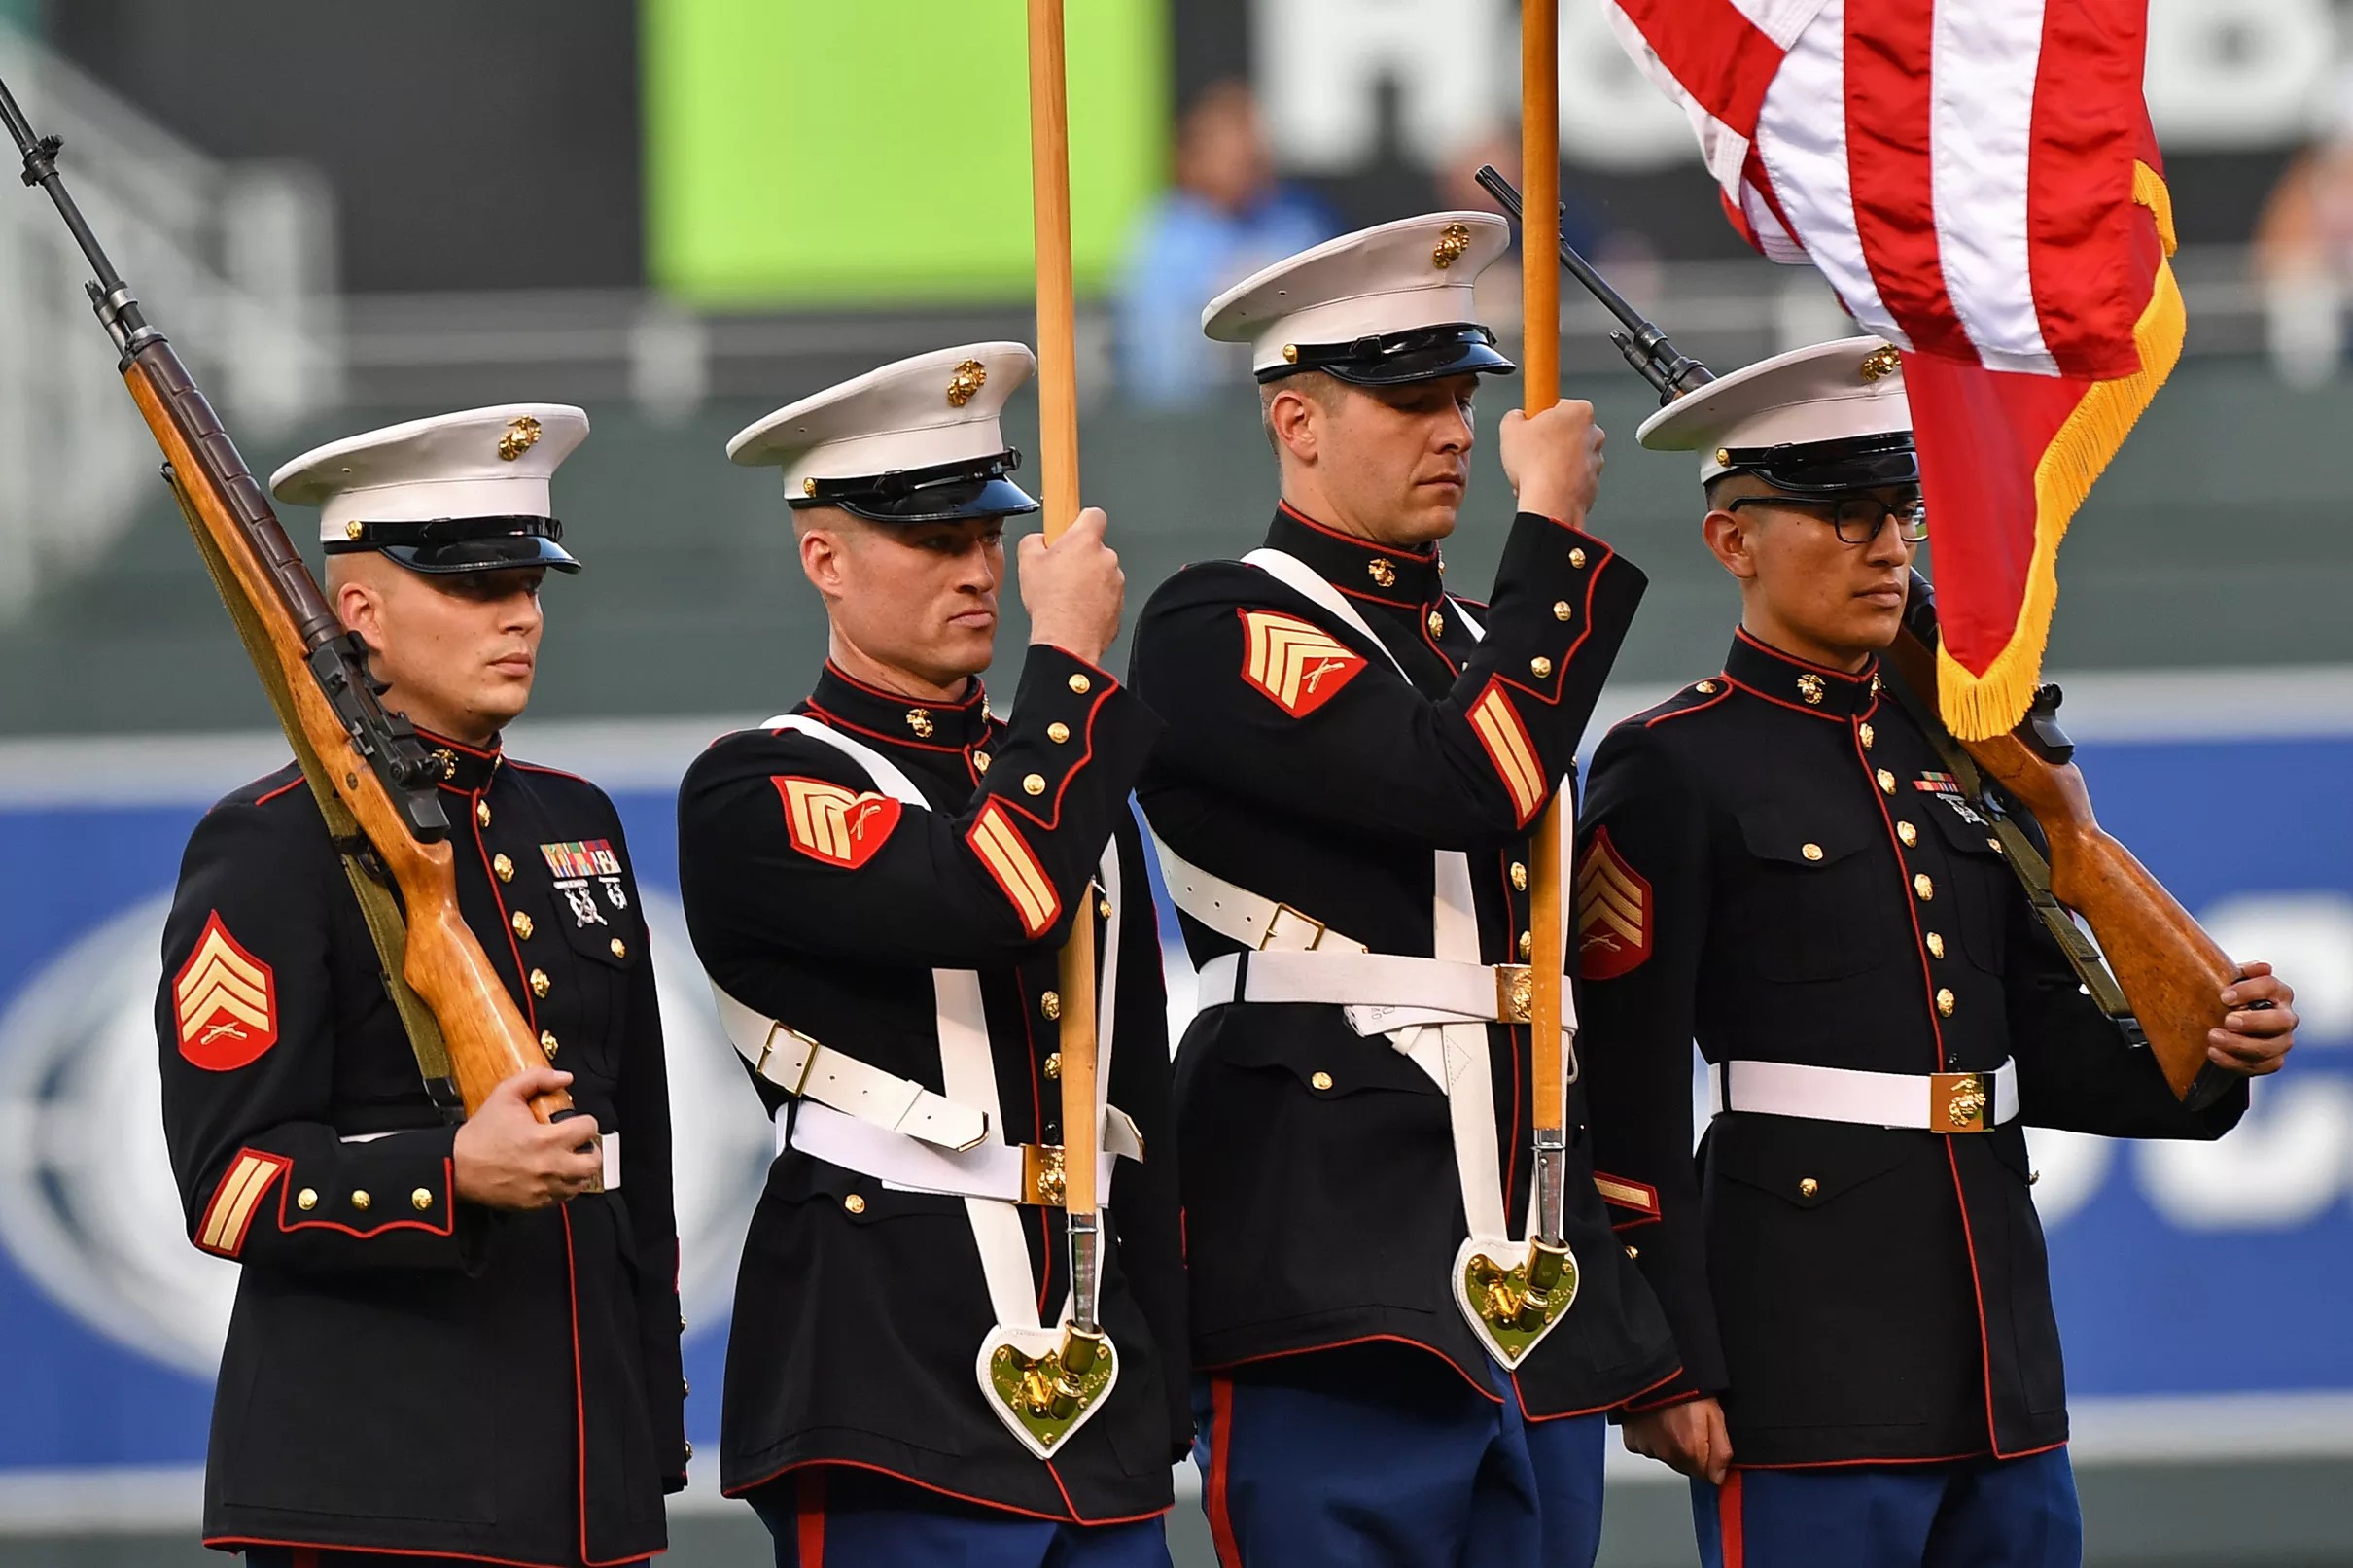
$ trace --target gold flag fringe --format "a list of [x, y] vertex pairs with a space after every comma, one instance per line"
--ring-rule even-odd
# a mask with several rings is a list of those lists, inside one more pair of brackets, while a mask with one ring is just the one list
[[[2186, 307], [2168, 263], [2160, 260], [2150, 299], [2133, 331], [2141, 367], [2132, 374], [2093, 384], [2058, 430], [2037, 465], [2034, 483], [2037, 508], [2035, 542], [2022, 603], [2012, 637], [1981, 676], [1973, 674], [1942, 646], [1937, 653], [1939, 705], [1948, 727], [1961, 740], [1986, 739], [2008, 732], [2023, 717], [2037, 688], [2056, 596], [2055, 555], [2074, 513], [2177, 364], [2186, 331]], [[2135, 162], [2133, 200], [2151, 211], [2163, 251], [2169, 257], [2176, 245], [2169, 192], [2160, 176], [2146, 163]]]

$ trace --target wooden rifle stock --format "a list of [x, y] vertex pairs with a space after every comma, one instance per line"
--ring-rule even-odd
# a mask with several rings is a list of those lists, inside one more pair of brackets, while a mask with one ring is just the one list
[[[457, 1089], [469, 1114], [477, 1109], [498, 1082], [546, 1062], [519, 1009], [458, 911], [453, 850], [447, 839], [421, 839], [323, 688], [312, 657], [338, 638], [341, 628], [205, 398], [168, 343], [157, 335], [131, 354], [122, 366], [125, 381], [159, 448], [189, 522], [332, 825], [340, 807], [388, 872], [405, 906], [408, 928], [401, 973], [438, 1019]], [[535, 1098], [532, 1108], [545, 1122], [571, 1110], [570, 1097], [559, 1091]]]
[[[2053, 763], [2015, 731], [1982, 741], [1955, 741], [1986, 775], [2033, 815], [2047, 840], [2052, 894], [2089, 924], [2168, 1083], [2178, 1097], [2188, 1098], [2207, 1061], [2207, 1030], [2221, 1027], [2227, 1011], [2218, 994], [2240, 975], [2237, 966], [2125, 846], [2099, 827], [2082, 772], [2071, 762]], [[1934, 652], [1907, 626], [1888, 652], [1897, 673], [1929, 713], [1935, 713], [1936, 669]]]

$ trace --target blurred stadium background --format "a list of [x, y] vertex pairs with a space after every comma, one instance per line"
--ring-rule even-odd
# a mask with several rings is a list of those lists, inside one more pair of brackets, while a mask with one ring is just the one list
[[[1013, 0], [408, 0], [396, 7], [243, 0], [0, 0], [0, 68], [41, 126], [64, 134], [72, 182], [126, 274], [209, 386], [257, 472], [322, 439], [419, 414], [518, 398], [584, 403], [596, 432], [558, 482], [560, 509], [588, 572], [551, 585], [544, 674], [517, 750], [591, 772], [622, 801], [650, 892], [670, 888], [670, 787], [694, 749], [799, 697], [824, 645], [769, 477], [725, 465], [723, 438], [755, 414], [901, 353], [1031, 331], [1020, 12]], [[2050, 660], [2105, 819], [2238, 954], [2273, 958], [2300, 988], [2304, 1046], [2229, 1143], [2191, 1150], [2037, 1137], [2095, 1562], [2353, 1564], [2342, 1506], [2353, 1469], [2353, 565], [2342, 478], [2353, 399], [2342, 366], [2353, 250], [2353, 9], [2328, 0], [2152, 0], [2148, 93], [2167, 152], [2191, 318], [2188, 358], [2074, 526]], [[0, 1565], [192, 1565], [211, 1369], [234, 1272], [186, 1246], [160, 1151], [147, 1018], [157, 933], [186, 830], [206, 803], [285, 752], [168, 499], [45, 201], [0, 199]], [[1136, 597], [1183, 561], [1249, 547], [1271, 505], [1272, 470], [1241, 370], [1193, 341], [1199, 303], [1262, 261], [1344, 227], [1468, 200], [1467, 171], [1513, 152], [1514, 0], [1071, 0], [1086, 495], [1109, 509]], [[1842, 330], [1812, 275], [1749, 258], [1725, 226], [1679, 118], [1632, 74], [1591, 5], [1564, 6], [1563, 153], [1571, 229], [1685, 348], [1722, 368]], [[1647, 401], [1577, 300], [1563, 323], [1567, 381], [1618, 432], [1598, 523], [1654, 580], [1602, 718], [1717, 667], [1735, 600], [1698, 549], [1689, 471], [1632, 443]], [[692, 1437], [714, 1453], [728, 1278], [766, 1146], [675, 921], [659, 901], [684, 1141]], [[1617, 1455], [1606, 1563], [1689, 1562], [1685, 1493], [1664, 1470]], [[674, 1562], [764, 1562], [764, 1537], [702, 1466], [673, 1512]], [[1484, 582], [1500, 530], [1502, 479], [1486, 454], [1452, 559], [1457, 582]], [[1209, 1561], [1197, 1513], [1179, 1504], [1179, 1561]], [[1493, 319], [1518, 314], [1504, 266]]]

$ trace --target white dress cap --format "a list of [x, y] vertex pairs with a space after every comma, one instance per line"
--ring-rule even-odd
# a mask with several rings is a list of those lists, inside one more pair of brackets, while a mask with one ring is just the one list
[[[1203, 331], [1213, 341], [1250, 343], [1254, 371], [1280, 373], [1290, 366], [1323, 368], [1352, 380], [1345, 366], [1302, 366], [1301, 349], [1452, 324], [1475, 323], [1475, 280], [1510, 246], [1509, 225], [1495, 214], [1456, 210], [1396, 221], [1335, 238], [1268, 266], [1214, 298], [1202, 313]], [[1427, 371], [1423, 375], [1512, 367], [1489, 348], [1486, 362]]]
[[981, 465], [1006, 451], [1000, 417], [1010, 397], [1036, 370], [1036, 356], [1021, 342], [999, 341], [946, 349], [895, 362], [779, 409], [740, 431], [727, 444], [729, 460], [742, 466], [780, 466], [789, 499], [807, 501], [821, 482], [865, 478], [967, 462]]
[[1700, 387], [1655, 412], [1638, 428], [1638, 442], [1651, 450], [1699, 450], [1703, 483], [1731, 470], [1721, 455], [1739, 450], [1802, 445], [1910, 433], [1912, 426], [1900, 357], [1895, 349], [1876, 336], [1857, 336], [1801, 348], [1750, 365]]
[[552, 517], [550, 480], [555, 470], [584, 440], [590, 429], [585, 411], [576, 405], [516, 403], [439, 415], [357, 435], [308, 451], [274, 471], [270, 491], [281, 502], [321, 507], [320, 540], [339, 543], [356, 537], [352, 525], [482, 517]]

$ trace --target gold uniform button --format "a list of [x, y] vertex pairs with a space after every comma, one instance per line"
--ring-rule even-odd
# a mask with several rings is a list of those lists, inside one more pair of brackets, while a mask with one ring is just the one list
[[1426, 617], [1426, 623], [1430, 634], [1433, 638], [1443, 636], [1445, 629], [1445, 622], [1443, 614], [1433, 610]]
[[300, 1190], [297, 1197], [297, 1206], [304, 1212], [315, 1208], [319, 1200], [316, 1190], [307, 1187]]
[[1809, 842], [1803, 845], [1801, 853], [1808, 861], [1820, 861], [1823, 857], [1824, 853], [1821, 847], [1815, 843]]
[[615, 960], [622, 960], [626, 959], [629, 950], [626, 943], [622, 940], [616, 937], [610, 942], [609, 949]]
[[475, 815], [478, 825], [483, 828], [487, 828], [492, 819], [491, 809], [486, 800], [477, 800]]
[[1710, 679], [1703, 679], [1696, 683], [1694, 689], [1702, 695], [1714, 695], [1719, 688], [1717, 681]]
[[539, 1042], [545, 1055], [551, 1060], [557, 1055], [560, 1048], [557, 1038], [550, 1031], [544, 1030], [540, 1033]]
[[1858, 725], [1858, 737], [1862, 746], [1867, 749], [1873, 748], [1875, 741], [1875, 731], [1873, 725], [1867, 722]]
[[[684, 1453], [686, 1460], [691, 1461], [693, 1454], [692, 1443], [688, 1441], [684, 1444]], [[682, 1318], [682, 1333], [684, 1329], [684, 1322]]]
[[1048, 1021], [1060, 1020], [1062, 1012], [1061, 999], [1057, 991], [1049, 990], [1040, 994], [1040, 1011]]
[[528, 980], [529, 986], [535, 997], [544, 999], [552, 989], [550, 977], [543, 970], [535, 968], [530, 972]]
[[1563, 600], [1555, 602], [1552, 608], [1552, 611], [1556, 619], [1563, 622], [1569, 621], [1573, 615], [1573, 609], [1568, 601]]
[[1097, 908], [1099, 916], [1107, 921], [1112, 915], [1113, 907], [1107, 898], [1099, 898]]
[[1798, 1189], [1801, 1196], [1809, 1199], [1817, 1195], [1820, 1189], [1820, 1185], [1817, 1179], [1808, 1176], [1801, 1179], [1798, 1184]]
[[1329, 1091], [1333, 1086], [1334, 1079], [1327, 1071], [1317, 1070], [1312, 1074], [1310, 1082], [1317, 1091]]
[[1956, 998], [1953, 992], [1949, 989], [1940, 989], [1936, 994], [1936, 1007], [1941, 1016], [1950, 1017], [1956, 1008]]
[[1517, 947], [1519, 955], [1523, 959], [1529, 958], [1532, 952], [1532, 932], [1524, 930], [1519, 936]]
[[1896, 827], [1897, 835], [1904, 846], [1908, 848], [1916, 846], [1918, 835], [1916, 827], [1909, 821], [1900, 821]]
[[685, 1379], [682, 1377], [682, 1398], [685, 1398], [690, 1397], [691, 1392], [690, 1383]]
[[1512, 885], [1516, 890], [1525, 890], [1528, 884], [1528, 875], [1527, 867], [1523, 862], [1515, 861], [1510, 864], [1509, 874]]
[[981, 751], [974, 751], [972, 759], [973, 766], [977, 772], [984, 775], [988, 772], [992, 762], [991, 754]]
[[1049, 725], [1046, 732], [1049, 740], [1056, 745], [1068, 743], [1071, 733], [1068, 725], [1057, 720]]
[[1530, 660], [1529, 670], [1538, 679], [1547, 679], [1552, 675], [1554, 667], [1553, 661], [1549, 657], [1538, 656]]
[[1069, 689], [1076, 694], [1084, 695], [1091, 690], [1091, 680], [1085, 674], [1072, 674], [1068, 680]]
[[512, 880], [514, 869], [512, 860], [503, 853], [495, 856], [492, 862], [493, 871], [500, 882], [507, 883]]
[[1567, 559], [1572, 568], [1581, 569], [1587, 564], [1587, 553], [1580, 547], [1572, 547]]
[[1639, 1255], [1638, 1247], [1632, 1245], [1625, 1245], [1625, 1256], [1631, 1261], [1637, 1259]]
[[412, 1208], [421, 1212], [431, 1209], [434, 1203], [434, 1196], [430, 1190], [420, 1187], [412, 1191], [411, 1198]]
[[1022, 786], [1025, 793], [1034, 796], [1041, 795], [1046, 787], [1046, 783], [1041, 774], [1033, 773], [1023, 778]]
[[531, 938], [535, 924], [527, 912], [517, 911], [511, 916], [510, 924], [517, 937], [524, 940]]
[[1998, 837], [1988, 835], [1985, 840], [1988, 849], [1998, 853], [2002, 853], [2002, 844]]
[[1934, 885], [1932, 879], [1924, 873], [1914, 875], [1913, 886], [1916, 894], [1921, 901], [1931, 901], [1934, 896]]
[[1932, 957], [1942, 959], [1946, 954], [1946, 944], [1940, 932], [1928, 931], [1925, 937], [1925, 944]]
[[1876, 776], [1878, 783], [1883, 793], [1892, 795], [1896, 788], [1896, 778], [1888, 769], [1879, 769]]
[[1049, 1080], [1058, 1080], [1061, 1069], [1061, 1060], [1059, 1052], [1048, 1053], [1041, 1065], [1042, 1075]]
[[369, 1193], [365, 1190], [354, 1190], [350, 1196], [349, 1202], [355, 1210], [366, 1211], [369, 1209], [372, 1201]]
[[853, 1192], [843, 1198], [843, 1206], [847, 1212], [855, 1215], [863, 1213], [867, 1202], [862, 1195]]

